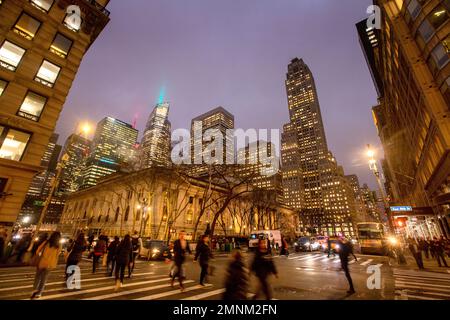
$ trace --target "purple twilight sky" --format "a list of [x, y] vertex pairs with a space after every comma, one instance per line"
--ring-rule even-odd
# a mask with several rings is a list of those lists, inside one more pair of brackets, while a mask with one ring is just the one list
[[367, 182], [375, 189], [376, 183], [368, 169], [363, 151], [367, 143], [377, 146], [380, 155], [381, 149], [371, 115], [371, 106], [376, 105], [376, 93], [358, 41], [355, 23], [366, 17], [366, 9], [372, 0], [125, 0], [112, 0], [107, 7], [111, 12], [111, 21], [85, 56], [57, 126], [61, 144], [81, 121], [96, 123], [105, 116], [112, 116], [129, 123], [137, 116], [137, 129], [142, 131], [148, 116], [157, 101], [162, 86], [166, 87], [166, 99], [171, 105], [169, 117], [173, 128], [189, 128], [191, 118], [220, 105], [235, 115], [235, 128], [281, 128], [288, 120], [288, 110], [284, 82], [288, 63], [295, 57], [303, 58], [310, 67], [315, 77], [329, 147], [347, 174], [357, 173], [361, 183]]

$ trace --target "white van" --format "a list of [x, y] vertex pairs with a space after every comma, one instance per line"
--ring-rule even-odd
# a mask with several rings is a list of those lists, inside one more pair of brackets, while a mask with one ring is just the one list
[[251, 233], [249, 241], [249, 250], [254, 250], [258, 247], [258, 243], [260, 239], [269, 239], [271, 244], [272, 244], [272, 240], [274, 240], [275, 246], [279, 248], [281, 247], [282, 243], [281, 238], [281, 234], [280, 230], [261, 230], [259, 231], [255, 231]]

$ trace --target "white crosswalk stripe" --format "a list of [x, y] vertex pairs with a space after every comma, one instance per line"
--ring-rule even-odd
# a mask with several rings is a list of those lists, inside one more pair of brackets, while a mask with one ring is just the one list
[[369, 259], [361, 263], [360, 264], [360, 265], [364, 265], [364, 266], [368, 264], [373, 261], [373, 259]]
[[[162, 298], [173, 295], [180, 294], [180, 290], [178, 289], [179, 290], [174, 290], [166, 292], [155, 294], [148, 296], [142, 297], [135, 300], [153, 300]], [[212, 286], [209, 284], [204, 287], [205, 286], [197, 285], [192, 287], [186, 288], [183, 292], [183, 293], [188, 292], [199, 289]]]
[[217, 295], [221, 294], [225, 292], [225, 289], [223, 288], [221, 289], [220, 289], [208, 292], [201, 294], [195, 295], [181, 300], [198, 300], [203, 299], [208, 297]]
[[396, 299], [406, 300], [410, 299], [421, 300], [443, 300], [441, 299], [450, 300], [450, 275], [442, 273], [398, 269], [394, 269], [393, 274], [394, 272]]

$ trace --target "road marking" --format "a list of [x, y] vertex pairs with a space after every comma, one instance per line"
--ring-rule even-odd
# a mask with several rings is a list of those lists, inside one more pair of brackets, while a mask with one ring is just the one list
[[433, 298], [429, 297], [421, 296], [412, 295], [403, 293], [402, 296], [403, 297], [407, 299], [407, 298], [411, 298], [423, 300], [442, 300], [444, 299]]
[[403, 281], [397, 280], [396, 279], [395, 284], [404, 285], [425, 285], [422, 287], [429, 287], [446, 288], [450, 288], [450, 286], [448, 285], [444, 285], [432, 284], [424, 282], [407, 281]]
[[[180, 294], [191, 291], [199, 289], [204, 288], [204, 287], [200, 285], [196, 285], [198, 286], [195, 286], [187, 288], [182, 292], [178, 289], [179, 290], [174, 290], [162, 293], [152, 295], [136, 299], [134, 300], [152, 300], [161, 298], [166, 297], [172, 295]], [[209, 284], [205, 286], [213, 286]]]
[[[7, 291], [15, 290], [20, 289], [33, 288], [33, 285], [25, 285], [27, 286], [10, 287], [6, 288], [2, 288], [1, 287], [0, 292]], [[95, 278], [81, 279], [81, 282], [90, 282], [105, 279], [110, 279], [110, 277], [103, 277], [99, 278]], [[66, 281], [60, 281], [62, 282], [57, 282], [47, 283], [46, 286], [55, 285], [66, 284]], [[132, 276], [150, 275], [155, 273], [153, 272], [150, 272], [146, 273], [135, 274]]]
[[[419, 289], [439, 290], [439, 292], [443, 292], [442, 291], [450, 293], [450, 290], [446, 289], [433, 287], [426, 285], [421, 285], [421, 286], [405, 284], [395, 282], [395, 285], [402, 288]], [[445, 295], [450, 297], [450, 295]]]
[[322, 256], [318, 256], [316, 257], [312, 257], [309, 259], [307, 260], [310, 261], [321, 259], [324, 258]]
[[[43, 297], [41, 300], [46, 300], [64, 297], [92, 293], [101, 291], [110, 290], [114, 288], [112, 284], [107, 286], [93, 289], [84, 290], [73, 292], [67, 292]], [[154, 283], [156, 282], [167, 281], [167, 276], [162, 277], [164, 278], [154, 280], [144, 281], [133, 283], [123, 285], [123, 287], [129, 287], [141, 285]]]
[[352, 260], [347, 264], [354, 264], [356, 261], [357, 260]]
[[296, 254], [291, 254], [289, 258], [287, 259], [295, 259], [299, 257], [302, 257], [304, 255]]
[[223, 288], [224, 289], [220, 289], [208, 292], [201, 294], [196, 295], [180, 300], [198, 300], [206, 298], [212, 296], [224, 293], [227, 290]]
[[449, 278], [446, 274], [442, 274], [442, 276], [436, 275], [429, 275], [424, 273], [422, 274], [399, 274], [394, 272], [394, 276], [399, 277], [420, 278], [419, 279], [433, 280], [450, 281], [450, 276]]
[[305, 260], [306, 259], [310, 259], [311, 257], [311, 255], [306, 255], [308, 256], [301, 256], [301, 257], [294, 260], [298, 261]]
[[[131, 294], [144, 292], [154, 290], [160, 289], [168, 287], [172, 287], [171, 286], [170, 282], [169, 284], [158, 285], [156, 286], [143, 288], [132, 290], [120, 292], [109, 294], [82, 299], [83, 300], [101, 300], [108, 299]], [[188, 280], [183, 283], [190, 283], [195, 282], [192, 280]]]
[[360, 263], [360, 265], [364, 265], [364, 266], [368, 264], [374, 260], [372, 259], [368, 259], [367, 261]]

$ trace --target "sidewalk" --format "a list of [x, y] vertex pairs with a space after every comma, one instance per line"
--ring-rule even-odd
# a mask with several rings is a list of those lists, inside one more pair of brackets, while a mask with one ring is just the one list
[[[426, 259], [423, 255], [423, 262], [425, 269], [424, 271], [439, 273], [441, 273], [450, 274], [450, 259], [446, 256], [446, 260], [448, 267], [442, 266], [444, 267], [439, 267], [438, 262], [437, 264], [437, 259], [429, 257], [429, 259]], [[407, 261], [407, 265], [400, 265], [396, 263], [392, 266], [394, 266], [399, 269], [406, 269], [418, 271], [419, 269], [415, 260], [410, 254], [406, 254], [405, 257]]]

